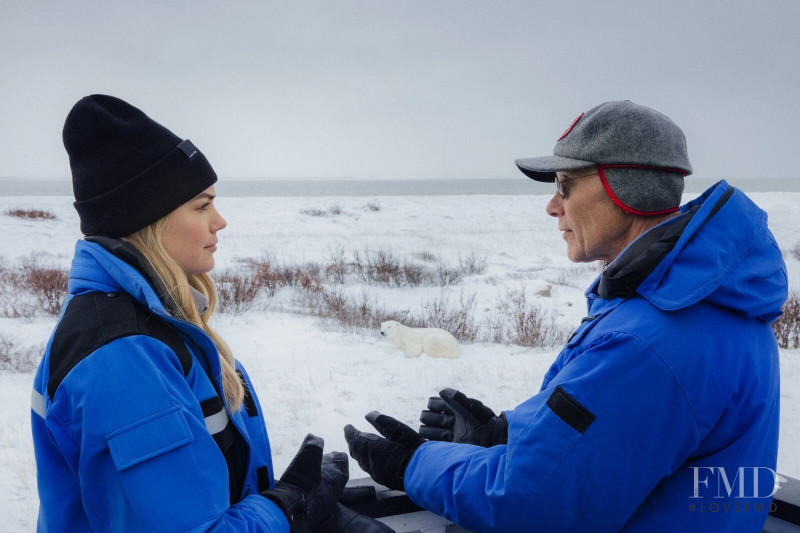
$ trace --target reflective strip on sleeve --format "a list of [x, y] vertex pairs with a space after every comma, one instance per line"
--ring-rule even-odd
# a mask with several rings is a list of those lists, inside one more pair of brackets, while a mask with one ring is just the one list
[[205, 421], [206, 427], [208, 431], [212, 436], [224, 430], [227, 425], [229, 420], [226, 412], [223, 408], [222, 410], [212, 415], [205, 417]]
[[34, 389], [32, 389], [31, 402], [31, 407], [34, 412], [41, 417], [45, 419], [45, 401], [43, 395]]

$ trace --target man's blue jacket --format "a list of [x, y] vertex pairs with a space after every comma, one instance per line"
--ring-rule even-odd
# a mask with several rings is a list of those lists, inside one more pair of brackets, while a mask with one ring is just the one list
[[[441, 442], [427, 442], [417, 450], [406, 471], [404, 485], [412, 501], [474, 531], [760, 531], [770, 508], [777, 454], [779, 410], [779, 352], [770, 324], [778, 315], [787, 295], [787, 276], [781, 253], [767, 225], [767, 216], [749, 198], [723, 181], [680, 209], [683, 214], [652, 229], [628, 246], [587, 291], [588, 314], [546, 374], [540, 392], [507, 413], [509, 443], [488, 448]], [[759, 487], [754, 495], [753, 474], [758, 473]]]
[[[199, 328], [171, 317], [140, 271], [96, 243], [80, 240], [70, 269], [69, 294], [35, 377], [32, 399], [32, 427], [40, 504], [38, 531], [238, 531], [289, 532], [288, 521], [279, 507], [257, 492], [274, 486], [270, 447], [260, 405], [245, 370], [236, 363], [248, 390], [244, 407], [232, 413], [222, 395], [220, 360], [212, 340]], [[243, 443], [233, 460], [243, 478], [240, 494], [230, 494], [229, 471], [223, 452], [236, 442]]]

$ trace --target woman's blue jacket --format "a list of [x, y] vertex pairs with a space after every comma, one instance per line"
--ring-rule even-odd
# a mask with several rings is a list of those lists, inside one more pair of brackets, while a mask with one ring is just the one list
[[[38, 531], [230, 531], [289, 532], [288, 522], [280, 508], [258, 491], [274, 487], [270, 448], [262, 411], [248, 376], [240, 364], [236, 365], [248, 390], [244, 407], [231, 413], [223, 396], [219, 357], [212, 340], [199, 328], [171, 317], [148, 282], [139, 271], [95, 242], [78, 241], [70, 272], [68, 296], [35, 377], [32, 399], [32, 426], [40, 506]], [[235, 438], [245, 443], [237, 461], [244, 478], [240, 494], [230, 495], [228, 468], [224, 454]]]

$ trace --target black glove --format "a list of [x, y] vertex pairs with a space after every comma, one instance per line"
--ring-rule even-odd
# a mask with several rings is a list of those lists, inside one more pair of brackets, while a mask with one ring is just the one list
[[470, 444], [486, 447], [507, 443], [508, 424], [504, 414], [498, 416], [489, 408], [476, 399], [466, 397], [463, 393], [451, 388], [446, 388], [439, 392], [439, 397], [430, 397], [428, 403], [428, 410], [422, 410], [420, 417], [420, 435], [428, 439]]
[[334, 511], [326, 521], [313, 530], [317, 533], [394, 533], [395, 530], [371, 517], [361, 514], [339, 502]]
[[347, 454], [340, 452], [332, 452], [322, 456], [321, 467], [321, 481], [311, 492], [306, 501], [307, 515], [312, 518], [311, 526], [312, 530], [326, 531], [318, 527], [335, 514], [337, 509], [337, 502], [341, 496], [349, 478], [349, 463]]
[[350, 454], [358, 463], [361, 468], [365, 471], [378, 483], [395, 490], [404, 490], [404, 476], [406, 468], [417, 448], [426, 441], [413, 429], [391, 417], [374, 411], [367, 414], [365, 418], [385, 439], [371, 433], [361, 432], [349, 424], [344, 428], [345, 438], [348, 444]]
[[337, 452], [323, 456], [324, 440], [309, 433], [305, 438], [298, 452], [277, 483], [276, 488], [262, 491], [261, 494], [276, 503], [286, 515], [292, 533], [307, 533], [311, 528], [327, 519], [336, 507], [336, 503], [348, 479], [348, 461], [345, 453]]
[[439, 396], [428, 398], [427, 410], [421, 411], [420, 416], [421, 423], [419, 430], [420, 435], [427, 439], [432, 440], [449, 442], [453, 442], [453, 429], [455, 422], [455, 418], [453, 412]]

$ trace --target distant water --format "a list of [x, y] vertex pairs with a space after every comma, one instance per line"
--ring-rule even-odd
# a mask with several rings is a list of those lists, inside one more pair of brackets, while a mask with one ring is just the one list
[[[454, 195], [524, 195], [551, 194], [554, 189], [553, 185], [536, 182], [522, 177], [513, 179], [476, 179], [380, 180], [333, 179], [255, 180], [220, 179], [216, 186], [219, 195], [235, 197], [256, 197], [260, 196], [295, 197], [354, 196], [358, 197], [381, 196], [431, 196]], [[73, 194], [70, 180], [46, 180], [0, 179], [0, 196], [69, 196]], [[729, 179], [728, 182], [746, 192], [800, 192], [800, 179], [771, 179], [747, 178], [743, 179]], [[719, 179], [695, 178], [690, 176], [686, 181], [686, 192], [701, 193]]]

